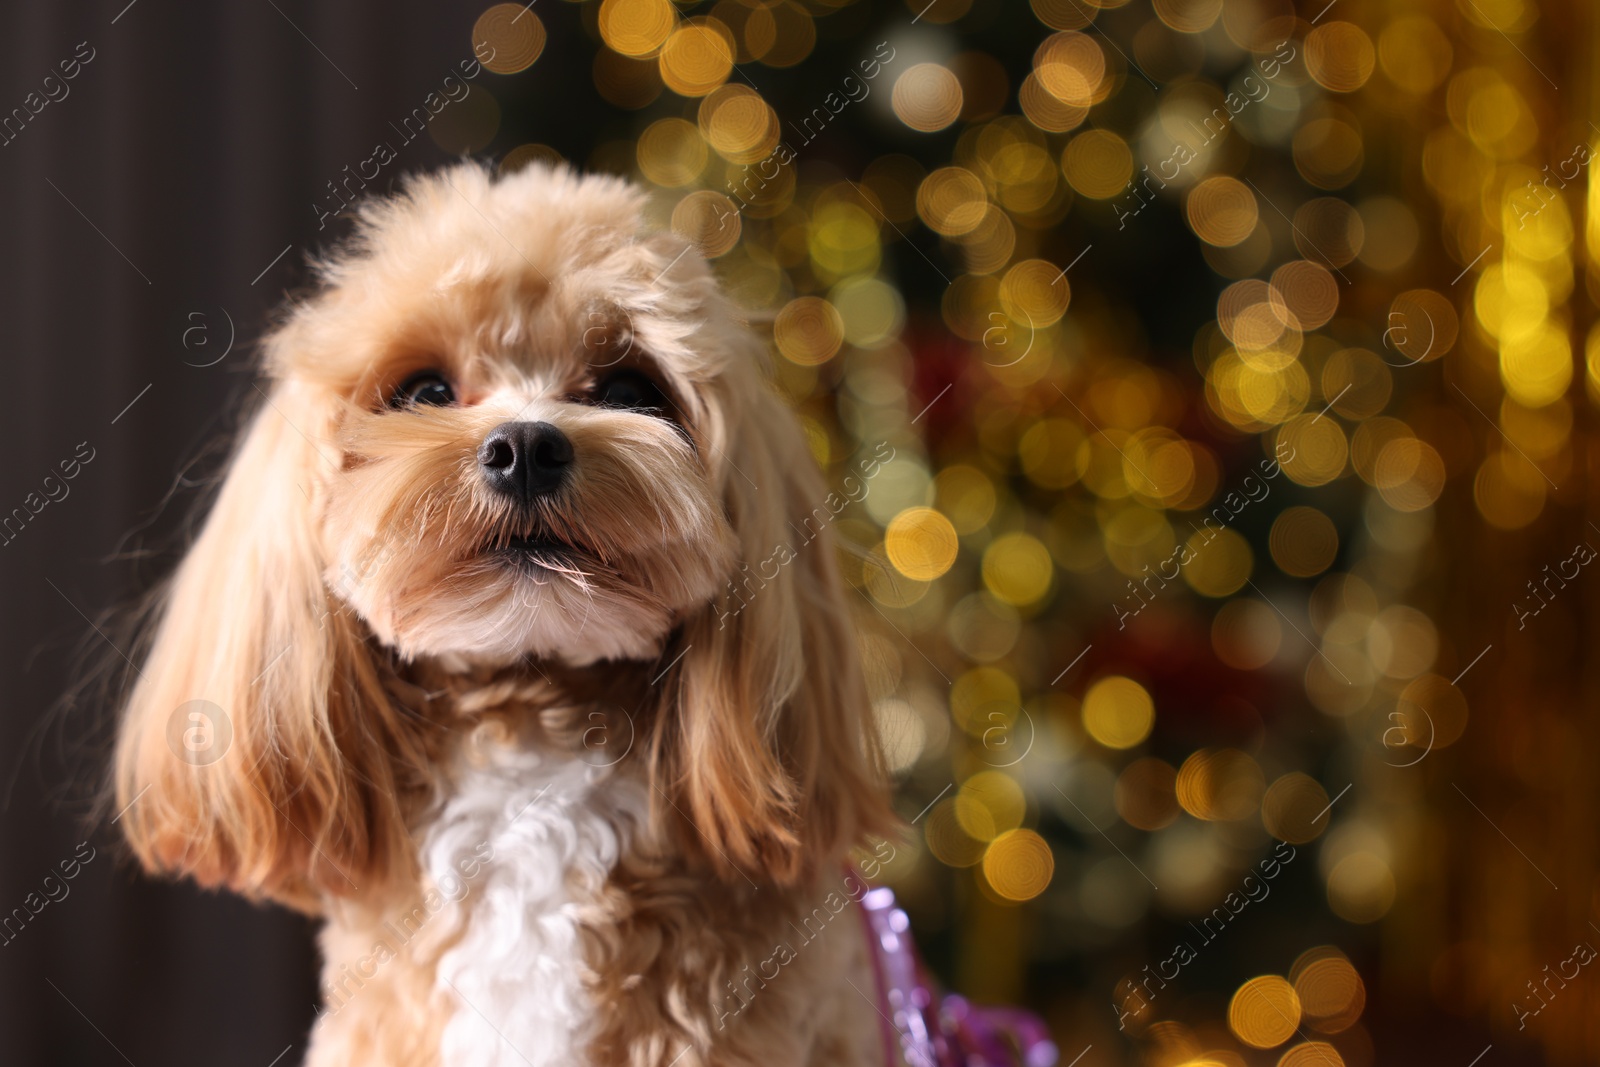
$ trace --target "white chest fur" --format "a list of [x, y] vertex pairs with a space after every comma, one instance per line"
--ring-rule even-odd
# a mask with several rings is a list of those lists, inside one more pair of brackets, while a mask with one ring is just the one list
[[460, 763], [454, 790], [423, 835], [421, 860], [436, 886], [460, 885], [450, 906], [460, 937], [438, 962], [437, 982], [444, 1000], [458, 1005], [442, 1033], [441, 1067], [569, 1066], [587, 1062], [583, 1053], [594, 1027], [594, 1012], [588, 996], [577, 915], [599, 892], [644, 816], [646, 797], [640, 784], [574, 759], [485, 746]]

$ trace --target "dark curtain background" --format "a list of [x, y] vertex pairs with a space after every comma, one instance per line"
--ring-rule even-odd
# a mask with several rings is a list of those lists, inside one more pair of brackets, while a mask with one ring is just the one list
[[[297, 1064], [315, 999], [311, 925], [281, 910], [142, 879], [118, 856], [114, 828], [87, 818], [104, 770], [112, 709], [101, 699], [62, 706], [62, 695], [94, 665], [122, 662], [125, 637], [108, 618], [166, 572], [227, 436], [250, 401], [254, 339], [286, 292], [307, 282], [306, 256], [337, 231], [319, 231], [312, 202], [346, 166], [358, 164], [456, 65], [472, 55], [471, 28], [482, 4], [244, 0], [224, 5], [177, 0], [7, 4], [0, 20], [0, 115], [25, 105], [63, 61], [93, 55], [0, 152], [0, 352], [9, 401], [0, 422], [0, 513], [9, 514], [76, 453], [94, 458], [0, 550], [0, 774], [0, 914], [9, 914], [88, 842], [94, 856], [25, 927], [0, 946], [0, 1061], [8, 1065]], [[518, 78], [518, 95], [565, 83], [589, 94], [588, 55], [563, 55], [557, 28], [577, 30], [578, 8], [548, 0], [539, 9], [554, 38], [537, 70]], [[570, 108], [544, 109], [538, 96], [521, 101], [549, 144], [586, 138]], [[380, 180], [443, 162], [449, 155], [426, 135], [408, 144]]]

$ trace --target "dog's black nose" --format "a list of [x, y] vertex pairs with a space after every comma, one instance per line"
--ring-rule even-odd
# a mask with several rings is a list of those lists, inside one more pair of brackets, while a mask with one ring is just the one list
[[505, 422], [487, 434], [478, 452], [478, 460], [488, 485], [497, 492], [524, 502], [556, 491], [564, 481], [574, 458], [571, 442], [555, 425], [542, 422]]

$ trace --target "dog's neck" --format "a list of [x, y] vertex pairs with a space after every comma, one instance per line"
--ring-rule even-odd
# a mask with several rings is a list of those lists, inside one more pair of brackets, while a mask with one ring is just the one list
[[430, 703], [442, 702], [454, 716], [540, 713], [551, 708], [587, 706], [609, 702], [637, 708], [648, 698], [652, 675], [659, 675], [660, 664], [654, 662], [609, 660], [578, 667], [560, 661], [528, 657], [510, 664], [481, 664], [456, 656], [440, 656], [392, 665], [396, 678]]
[[612, 745], [606, 756], [620, 758], [629, 741], [653, 716], [661, 694], [653, 690], [650, 680], [654, 663], [607, 661], [579, 668], [557, 662], [526, 659], [510, 665], [476, 665], [451, 656], [390, 663], [389, 689], [401, 708], [413, 709], [419, 729], [428, 730], [439, 744], [437, 755], [451, 735], [488, 723], [530, 746], [553, 752], [568, 752], [581, 759], [586, 751]]

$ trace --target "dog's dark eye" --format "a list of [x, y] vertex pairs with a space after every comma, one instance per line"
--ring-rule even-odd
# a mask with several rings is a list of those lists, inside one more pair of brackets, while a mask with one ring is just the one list
[[391, 406], [399, 408], [423, 405], [443, 406], [455, 402], [455, 394], [451, 385], [438, 371], [429, 370], [412, 374], [396, 389], [390, 400]]
[[646, 412], [659, 412], [666, 408], [666, 399], [661, 389], [647, 376], [635, 370], [620, 370], [602, 379], [594, 388], [591, 395], [594, 402], [603, 406]]

